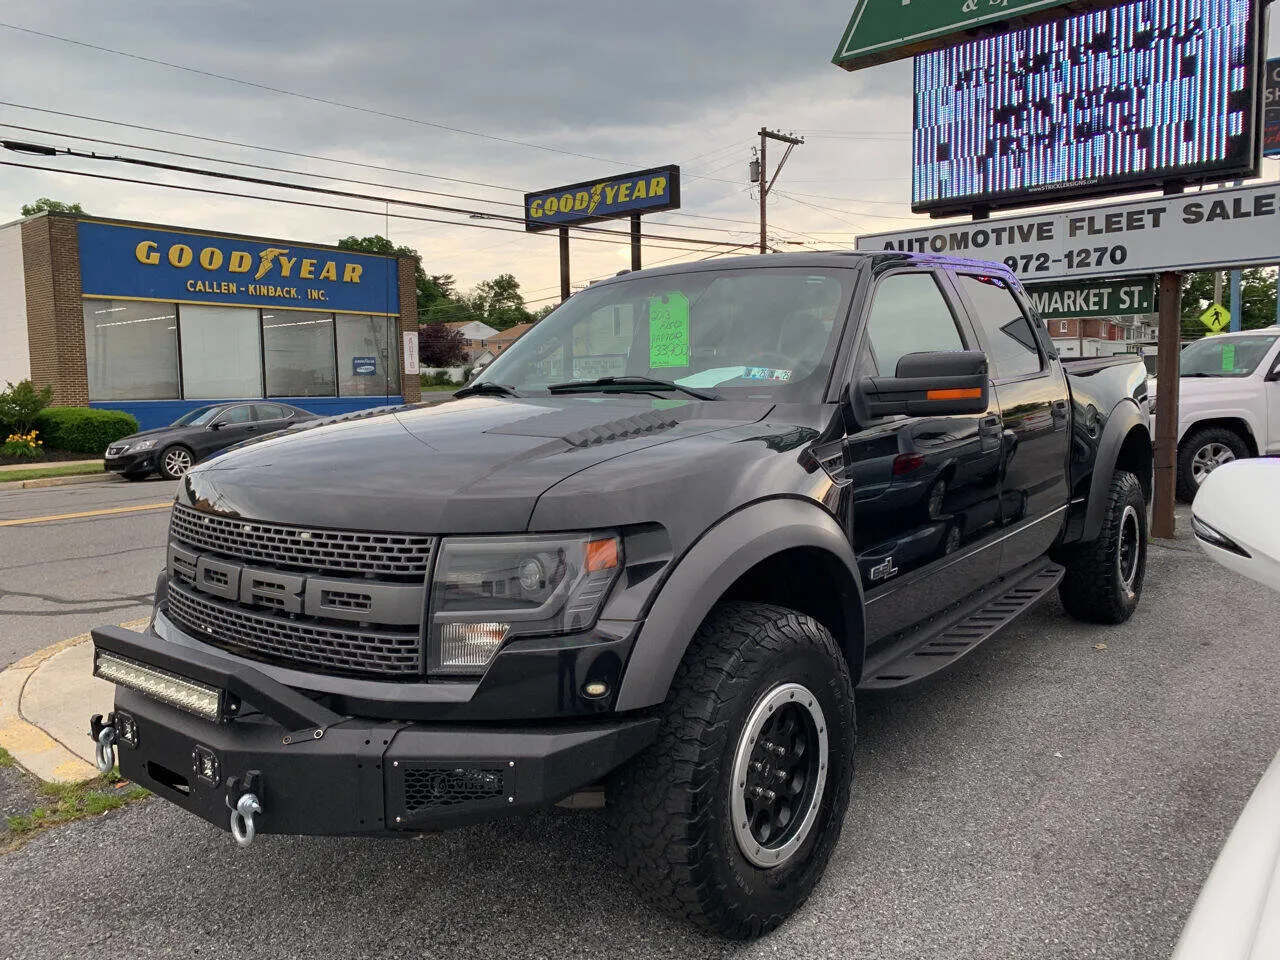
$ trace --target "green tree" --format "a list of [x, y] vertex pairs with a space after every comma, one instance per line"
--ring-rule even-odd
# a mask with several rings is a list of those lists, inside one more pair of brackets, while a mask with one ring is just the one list
[[500, 275], [492, 280], [482, 281], [471, 294], [474, 309], [483, 314], [484, 321], [497, 330], [504, 330], [521, 323], [531, 322], [535, 317], [526, 309], [519, 283], [512, 274], [506, 273]]
[[22, 205], [21, 212], [22, 217], [29, 217], [44, 213], [63, 213], [79, 215], [84, 215], [84, 211], [79, 203], [67, 203], [47, 198], [40, 198], [35, 203]]
[[450, 274], [427, 275], [422, 266], [421, 256], [415, 249], [404, 245], [394, 245], [380, 234], [361, 238], [353, 235], [339, 240], [338, 247], [347, 250], [391, 256], [408, 256], [416, 259], [415, 282], [419, 322], [426, 320], [431, 306], [450, 299], [455, 295], [455, 278]]
[[[1241, 272], [1242, 329], [1256, 329], [1276, 324], [1276, 275], [1269, 268], [1251, 268]], [[1212, 272], [1190, 274], [1184, 279], [1182, 303], [1182, 334], [1185, 339], [1197, 339], [1208, 332], [1198, 318], [1213, 303], [1214, 277]], [[1224, 275], [1222, 304], [1229, 309], [1231, 305], [1230, 282]]]

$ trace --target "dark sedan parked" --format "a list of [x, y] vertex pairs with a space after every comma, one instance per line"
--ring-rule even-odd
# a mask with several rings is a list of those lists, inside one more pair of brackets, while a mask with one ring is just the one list
[[231, 402], [200, 407], [187, 413], [170, 425], [140, 432], [112, 443], [105, 452], [104, 465], [106, 470], [123, 474], [126, 479], [141, 480], [155, 472], [168, 479], [180, 477], [195, 463], [241, 442], [284, 429], [296, 423], [316, 419], [315, 415], [294, 406], [277, 402]]

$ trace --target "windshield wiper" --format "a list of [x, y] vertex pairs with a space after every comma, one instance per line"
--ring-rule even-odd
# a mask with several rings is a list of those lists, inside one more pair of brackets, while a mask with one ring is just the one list
[[1224, 374], [1203, 372], [1191, 372], [1187, 373], [1181, 373], [1179, 377], [1190, 378], [1194, 377], [1199, 378], [1215, 378], [1222, 377]]
[[463, 398], [468, 396], [485, 394], [499, 396], [521, 397], [521, 395], [514, 387], [504, 384], [486, 381], [481, 381], [462, 388], [452, 395], [456, 398]]
[[673, 381], [639, 376], [607, 376], [587, 381], [572, 381], [549, 385], [546, 389], [551, 393], [588, 391], [614, 387], [632, 387], [642, 390], [668, 390], [677, 391], [701, 400], [719, 400], [718, 395], [679, 384]]

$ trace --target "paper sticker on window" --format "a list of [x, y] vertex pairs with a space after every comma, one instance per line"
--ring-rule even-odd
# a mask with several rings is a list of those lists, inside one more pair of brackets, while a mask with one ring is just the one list
[[574, 357], [573, 362], [573, 379], [578, 380], [592, 380], [607, 376], [620, 376], [626, 373], [626, 355], [605, 355], [592, 357]]
[[792, 371], [787, 369], [779, 369], [760, 367], [745, 367], [742, 374], [742, 379], [757, 380], [785, 381], [790, 379]]
[[649, 298], [650, 369], [687, 367], [689, 362], [689, 301], [682, 293], [675, 291], [670, 293]]
[[1235, 364], [1235, 344], [1223, 344], [1222, 351], [1221, 369], [1225, 372], [1233, 372]]

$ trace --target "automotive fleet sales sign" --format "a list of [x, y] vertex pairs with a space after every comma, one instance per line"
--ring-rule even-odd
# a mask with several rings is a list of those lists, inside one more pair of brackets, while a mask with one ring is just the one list
[[399, 314], [398, 261], [394, 258], [360, 253], [150, 227], [80, 220], [77, 225], [82, 291], [84, 297], [151, 300], [219, 305], [234, 305], [391, 315]]
[[1002, 262], [1028, 283], [1079, 278], [1265, 265], [1280, 262], [1280, 184], [1272, 183], [1259, 186], [1197, 193], [1061, 211], [1034, 216], [996, 219], [860, 237], [856, 243], [859, 251], [903, 251]]
[[670, 165], [662, 167], [525, 194], [525, 228], [530, 231], [577, 225], [615, 218], [679, 208], [680, 204], [679, 166]]

